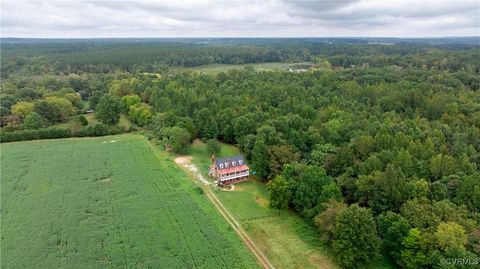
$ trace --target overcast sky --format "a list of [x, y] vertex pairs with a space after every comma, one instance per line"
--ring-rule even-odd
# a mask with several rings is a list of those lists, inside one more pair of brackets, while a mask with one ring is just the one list
[[254, 0], [234, 1], [189, 0], [151, 1], [80, 1], [76, 0], [64, 1], [23, 1], [1, 0], [1, 37], [234, 37], [300, 37], [371, 36], [411, 37], [452, 36], [480, 36], [480, 1], [458, 0], [445, 1], [439, 0], [425, 0], [421, 1], [407, 0], [327, 0], [306, 1], [286, 0], [258, 1]]

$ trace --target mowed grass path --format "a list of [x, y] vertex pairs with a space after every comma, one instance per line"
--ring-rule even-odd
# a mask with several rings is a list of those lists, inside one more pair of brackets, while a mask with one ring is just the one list
[[175, 165], [168, 154], [156, 149], [139, 135], [130, 134], [110, 137], [21, 142], [1, 145], [1, 221], [2, 229], [1, 268], [258, 268], [256, 261], [237, 236], [206, 198], [187, 177], [183, 171]]

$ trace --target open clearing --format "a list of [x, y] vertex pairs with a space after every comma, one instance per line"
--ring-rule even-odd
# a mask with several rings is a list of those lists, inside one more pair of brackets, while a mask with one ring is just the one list
[[[329, 249], [321, 242], [318, 230], [309, 224], [297, 214], [290, 210], [275, 210], [268, 207], [269, 197], [265, 184], [252, 180], [236, 184], [234, 191], [215, 190], [214, 194], [236, 221], [240, 224], [257, 246], [266, 256], [275, 268], [319, 268], [323, 269], [340, 268], [335, 262], [334, 258]], [[205, 174], [211, 162], [210, 155], [205, 144], [198, 141], [189, 148], [189, 153], [193, 157], [191, 161]], [[239, 154], [239, 149], [231, 145], [221, 144], [221, 149], [217, 156], [224, 157]], [[392, 262], [383, 255], [376, 263], [372, 264], [370, 268], [380, 269], [395, 268]]]
[[247, 64], [240, 64], [236, 65], [230, 64], [216, 64], [204, 65], [196, 67], [190, 68], [181, 68], [177, 70], [189, 70], [201, 72], [209, 74], [214, 74], [222, 72], [226, 72], [230, 70], [242, 69], [248, 66], [252, 66], [255, 70], [260, 71], [286, 70], [290, 68], [294, 68], [296, 66], [310, 65], [313, 63], [307, 62], [292, 63], [276, 62], [265, 62], [267, 63]]
[[[317, 232], [295, 213], [288, 211], [279, 211], [268, 208], [268, 193], [263, 183], [252, 181], [235, 184], [235, 190], [226, 192], [220, 190], [214, 191], [215, 195], [235, 219], [239, 222], [258, 248], [266, 255], [275, 268], [320, 268], [324, 269], [339, 268], [332, 260], [328, 252], [321, 243]], [[192, 145], [189, 152], [193, 157], [192, 162], [198, 166], [202, 171], [206, 171], [210, 163], [210, 156], [206, 148], [205, 144], [197, 142]], [[238, 154], [238, 149], [233, 146], [222, 144], [221, 150], [217, 155], [221, 157]]]
[[167, 153], [156, 149], [140, 136], [131, 134], [98, 138], [50, 140], [2, 144], [1, 160], [2, 164], [1, 198], [2, 230], [2, 268], [257, 268], [258, 264], [229, 225], [224, 220], [198, 188], [172, 160]]

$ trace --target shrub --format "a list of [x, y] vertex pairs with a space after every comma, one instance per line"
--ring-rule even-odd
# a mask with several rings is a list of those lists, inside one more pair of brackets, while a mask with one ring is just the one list
[[206, 143], [207, 149], [210, 154], [215, 154], [219, 152], [221, 148], [221, 146], [217, 139], [210, 139], [206, 141]]
[[26, 129], [38, 129], [45, 128], [48, 124], [48, 122], [39, 114], [35, 112], [32, 112], [26, 116], [24, 120], [23, 127]]
[[78, 116], [77, 116], [75, 120], [81, 124], [83, 126], [84, 126], [88, 125], [88, 121], [84, 115], [80, 115]]

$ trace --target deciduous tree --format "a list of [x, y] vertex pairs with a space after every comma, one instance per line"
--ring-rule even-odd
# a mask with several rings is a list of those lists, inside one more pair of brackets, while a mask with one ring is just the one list
[[347, 268], [357, 268], [368, 264], [375, 260], [379, 254], [380, 241], [377, 234], [375, 221], [370, 210], [353, 204], [339, 213], [336, 219], [336, 223], [334, 232], [333, 249], [340, 263]]

